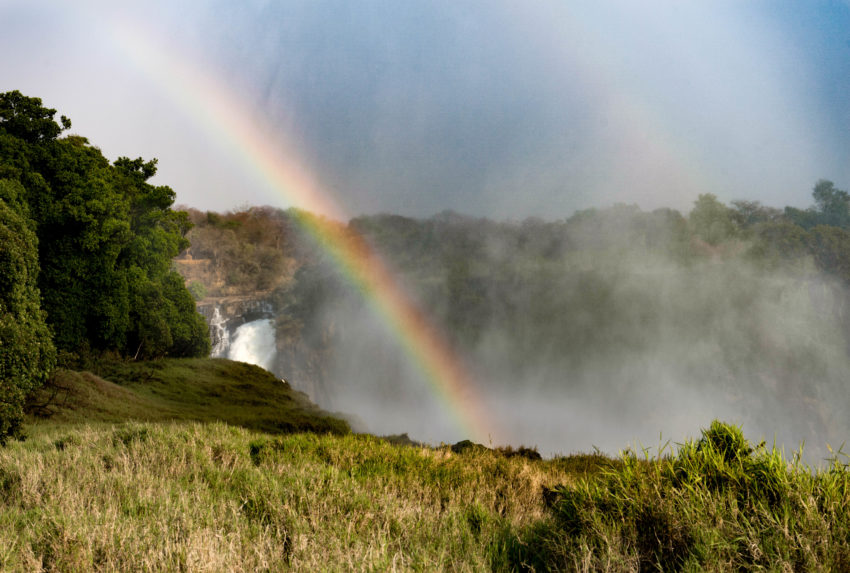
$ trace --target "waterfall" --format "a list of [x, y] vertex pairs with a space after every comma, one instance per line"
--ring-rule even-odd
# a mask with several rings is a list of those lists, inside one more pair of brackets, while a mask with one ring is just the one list
[[276, 352], [275, 333], [273, 319], [264, 319], [246, 323], [238, 327], [234, 333], [233, 341], [227, 353], [227, 357], [233, 360], [255, 364], [268, 370], [272, 368]]
[[210, 321], [210, 331], [212, 342], [211, 357], [221, 357], [226, 356], [230, 343], [230, 334], [226, 324], [227, 320], [222, 317], [219, 307], [217, 305], [214, 309], [213, 315]]

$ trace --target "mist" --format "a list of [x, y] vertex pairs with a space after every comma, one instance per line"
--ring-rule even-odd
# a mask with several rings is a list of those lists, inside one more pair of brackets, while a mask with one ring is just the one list
[[[497, 223], [450, 214], [417, 221], [390, 216], [356, 219], [351, 225], [364, 233], [396, 268], [408, 293], [434, 317], [474, 375], [488, 412], [493, 444], [536, 446], [546, 456], [599, 449], [612, 455], [625, 448], [650, 447], [695, 436], [715, 418], [741, 425], [750, 440], [777, 444], [790, 455], [805, 441], [805, 458], [814, 464], [828, 455], [827, 443], [838, 449], [850, 432], [843, 410], [846, 405], [844, 383], [849, 366], [844, 305], [848, 294], [840, 281], [818, 270], [810, 256], [796, 255], [780, 260], [759, 255], [756, 235], [712, 245], [693, 235], [680, 215], [670, 211], [642, 212], [634, 207], [621, 206], [556, 222]], [[349, 414], [360, 429], [384, 435], [406, 433], [413, 439], [435, 444], [469, 438], [425, 377], [411, 364], [400, 342], [360, 296], [338, 283], [333, 295], [323, 299], [310, 320], [322, 337], [322, 353], [321, 394], [313, 396], [325, 407]], [[425, 235], [442, 237], [433, 245], [416, 239]]]

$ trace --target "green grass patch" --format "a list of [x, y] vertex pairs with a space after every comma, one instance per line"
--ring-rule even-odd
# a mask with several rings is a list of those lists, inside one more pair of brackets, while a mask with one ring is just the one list
[[104, 361], [97, 365], [96, 373], [60, 370], [55, 373], [51, 382], [30, 400], [31, 419], [56, 423], [147, 421], [220, 421], [268, 433], [287, 433], [304, 431], [346, 433], [351, 430], [344, 420], [320, 409], [305, 395], [270, 373], [254, 365], [222, 359], [163, 359], [145, 362]]
[[621, 463], [582, 479], [552, 489], [546, 498], [550, 515], [520, 531], [510, 531], [505, 539], [504, 559], [512, 568], [537, 571], [560, 570], [620, 570], [705, 571], [752, 570], [791, 571], [850, 570], [850, 481], [846, 464], [836, 457], [829, 468], [816, 472], [799, 461], [799, 455], [788, 461], [780, 451], [760, 445], [753, 448], [739, 428], [715, 421], [697, 440], [684, 443], [675, 455], [641, 458], [632, 453], [622, 456]]
[[532, 448], [489, 448], [466, 441], [434, 448], [415, 443], [405, 436], [378, 437], [350, 432], [344, 422], [317, 408], [304, 396], [259, 368], [224, 360], [169, 360], [146, 363], [113, 363], [95, 373], [62, 371], [34, 410], [52, 417], [31, 426], [31, 439], [0, 449], [0, 571], [184, 570], [249, 571], [310, 570], [607, 571], [850, 570], [850, 473], [843, 457], [818, 471], [763, 444], [751, 445], [738, 427], [714, 421], [698, 438], [652, 456], [628, 451], [615, 460], [596, 452], [542, 460]]

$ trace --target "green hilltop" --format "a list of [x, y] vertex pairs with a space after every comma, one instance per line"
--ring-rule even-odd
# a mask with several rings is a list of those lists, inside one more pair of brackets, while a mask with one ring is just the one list
[[33, 418], [54, 424], [104, 423], [121, 423], [129, 421], [184, 421], [207, 422], [219, 421], [257, 431], [279, 433], [306, 431], [340, 434], [351, 432], [347, 422], [320, 409], [304, 394], [295, 390], [286, 382], [257, 366], [223, 359], [186, 358], [137, 362], [115, 361], [101, 361], [95, 369], [99, 374], [61, 369], [55, 372], [48, 384], [30, 398], [28, 408]]

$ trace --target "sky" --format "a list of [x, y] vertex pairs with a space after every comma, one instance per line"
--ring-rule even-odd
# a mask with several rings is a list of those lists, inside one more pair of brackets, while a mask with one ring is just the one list
[[[505, 221], [537, 216], [550, 220], [568, 217], [576, 210], [624, 202], [648, 210], [667, 206], [687, 212], [700, 193], [713, 193], [725, 202], [744, 198], [777, 207], [810, 205], [813, 183], [822, 178], [850, 190], [850, 1], [588, 1], [328, 0], [139, 2], [0, 0], [0, 91], [19, 90], [72, 119], [72, 132], [85, 136], [111, 160], [121, 156], [159, 159], [156, 183], [173, 187], [180, 205], [219, 212], [258, 204], [319, 210], [333, 204], [332, 217], [388, 212], [424, 218], [447, 209]], [[300, 176], [293, 180], [274, 179], [253, 156], [260, 150]], [[305, 181], [328, 202], [310, 200], [298, 188]]]

